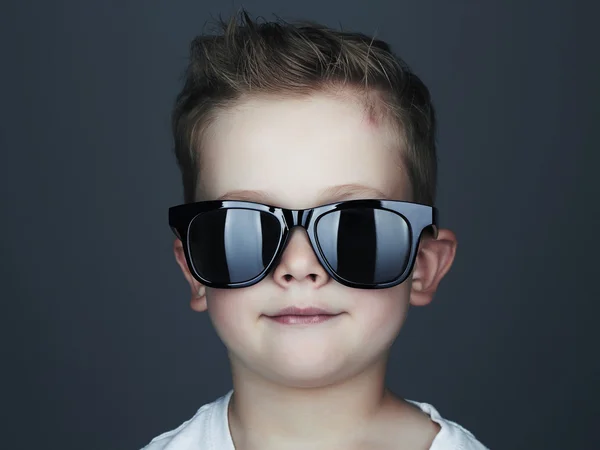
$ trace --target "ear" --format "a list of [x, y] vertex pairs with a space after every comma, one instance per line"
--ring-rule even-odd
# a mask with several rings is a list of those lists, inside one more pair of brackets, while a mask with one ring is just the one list
[[192, 275], [187, 264], [182, 244], [182, 242], [177, 238], [174, 243], [174, 251], [176, 260], [191, 288], [191, 298], [190, 305], [192, 309], [198, 312], [206, 311], [207, 307], [206, 292], [205, 286], [198, 282]]
[[455, 234], [451, 231], [447, 229], [439, 229], [437, 239], [429, 235], [423, 235], [420, 242], [412, 277], [412, 283], [410, 297], [410, 304], [417, 306], [424, 306], [431, 302], [440, 282], [449, 270], [452, 264], [456, 253], [457, 241]]

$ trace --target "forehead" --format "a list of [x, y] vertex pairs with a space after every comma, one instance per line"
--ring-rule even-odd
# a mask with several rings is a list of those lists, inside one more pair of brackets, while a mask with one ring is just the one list
[[256, 201], [291, 208], [305, 208], [345, 198], [384, 198], [405, 199], [409, 195], [406, 175], [400, 163], [400, 149], [397, 137], [389, 127], [382, 123], [374, 126], [367, 112], [358, 101], [322, 95], [314, 95], [310, 97], [289, 99], [254, 98], [220, 113], [205, 135], [202, 151], [201, 183], [203, 199], [223, 198]]

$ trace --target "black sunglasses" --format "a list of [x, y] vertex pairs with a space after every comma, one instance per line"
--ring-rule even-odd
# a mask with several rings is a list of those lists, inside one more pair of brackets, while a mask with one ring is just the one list
[[208, 201], [184, 204], [169, 208], [169, 226], [182, 243], [189, 270], [196, 279], [206, 286], [216, 288], [240, 288], [252, 286], [262, 280], [277, 264], [284, 250], [291, 229], [297, 225], [305, 228], [314, 251], [322, 266], [333, 279], [348, 287], [366, 289], [388, 288], [402, 283], [412, 271], [420, 238], [425, 230], [430, 229], [433, 237], [437, 238], [437, 211], [435, 207], [409, 202], [389, 200], [361, 200], [338, 202], [303, 210], [293, 210], [245, 201]]

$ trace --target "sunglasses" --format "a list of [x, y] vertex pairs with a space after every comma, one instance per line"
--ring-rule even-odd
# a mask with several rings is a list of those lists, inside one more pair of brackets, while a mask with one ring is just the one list
[[227, 289], [249, 287], [263, 280], [277, 264], [282, 255], [292, 228], [298, 226], [305, 228], [313, 249], [322, 266], [333, 279], [348, 287], [364, 289], [378, 289], [392, 287], [402, 283], [411, 273], [422, 233], [430, 229], [433, 237], [437, 238], [437, 208], [411, 202], [362, 199], [338, 202], [303, 210], [293, 210], [245, 201], [208, 201], [184, 204], [169, 208], [169, 225], [176, 236], [182, 241], [185, 257], [191, 273], [199, 282], [209, 287]]

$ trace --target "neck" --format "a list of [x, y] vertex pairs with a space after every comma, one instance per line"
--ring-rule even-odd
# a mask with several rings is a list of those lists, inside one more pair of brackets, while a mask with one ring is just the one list
[[384, 388], [386, 357], [365, 371], [342, 381], [318, 387], [289, 387], [267, 380], [245, 367], [238, 361], [232, 360], [232, 366], [234, 393], [231, 399], [228, 413], [232, 437], [237, 448], [251, 449], [284, 448], [336, 448], [342, 444], [364, 440], [368, 434], [368, 430], [392, 395]]

